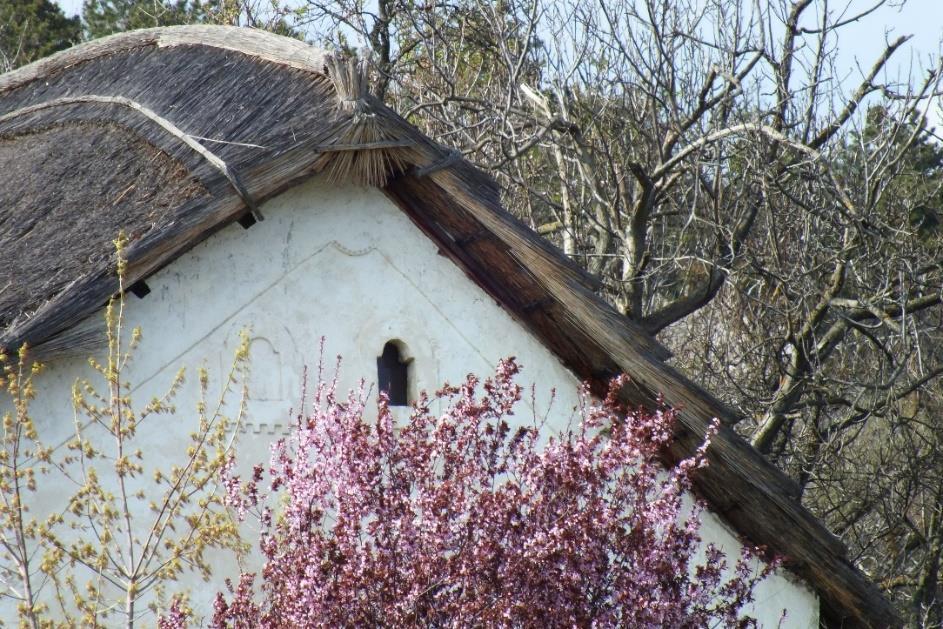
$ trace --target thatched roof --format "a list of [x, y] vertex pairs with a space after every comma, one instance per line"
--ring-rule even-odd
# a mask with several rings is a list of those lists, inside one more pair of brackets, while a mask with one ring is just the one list
[[699, 477], [697, 490], [736, 531], [786, 557], [788, 567], [819, 592], [824, 619], [837, 625], [898, 625], [896, 615], [877, 589], [849, 562], [842, 544], [799, 504], [797, 487], [729, 428], [738, 419], [728, 408], [666, 364], [665, 349], [596, 295], [597, 282], [502, 208], [496, 183], [455, 154], [435, 144], [368, 94], [362, 71], [297, 41], [256, 31], [223, 27], [176, 27], [126, 33], [85, 44], [0, 77], [0, 347], [15, 348], [25, 341], [46, 355], [84, 349], [91, 339], [80, 324], [118, 290], [111, 264], [114, 237], [120, 229], [128, 235], [128, 284], [142, 280], [221, 228], [256, 211], [260, 203], [320, 171], [378, 186], [458, 265], [580, 377], [602, 386], [614, 374], [627, 371], [634, 383], [624, 394], [631, 403], [651, 405], [659, 392], [682, 409], [677, 437], [667, 458], [688, 456], [699, 444], [712, 417], [726, 422], [709, 451], [710, 464]]

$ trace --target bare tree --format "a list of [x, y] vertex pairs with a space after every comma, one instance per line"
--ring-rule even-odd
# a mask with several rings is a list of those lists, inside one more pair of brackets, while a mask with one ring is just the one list
[[508, 207], [603, 280], [605, 294], [620, 310], [670, 346], [677, 364], [741, 412], [740, 431], [798, 480], [805, 502], [847, 540], [863, 567], [884, 584], [918, 622], [935, 623], [943, 596], [939, 582], [943, 527], [938, 508], [943, 468], [935, 450], [943, 355], [936, 349], [943, 312], [943, 218], [943, 153], [925, 122], [925, 111], [939, 102], [940, 58], [900, 81], [891, 76], [908, 38], [888, 36], [851, 76], [839, 68], [838, 52], [864, 18], [894, 23], [896, 2], [700, 0], [428, 0], [307, 0], [301, 8], [252, 0], [224, 0], [205, 18], [300, 33], [316, 43], [352, 50], [365, 49], [375, 65], [377, 94], [429, 134], [499, 178]]
[[[607, 296], [626, 314], [672, 347], [677, 363], [741, 410], [739, 429], [799, 480], [807, 503], [849, 539], [865, 567], [879, 579], [901, 578], [915, 618], [939, 605], [935, 515], [920, 519], [921, 535], [901, 532], [895, 505], [874, 495], [874, 489], [940, 466], [913, 439], [884, 438], [889, 434], [925, 434], [914, 426], [943, 367], [934, 343], [941, 315], [941, 243], [938, 231], [943, 165], [922, 116], [939, 94], [939, 58], [914, 82], [889, 80], [888, 71], [908, 37], [888, 38], [854, 77], [840, 74], [836, 52], [861, 19], [882, 13], [893, 20], [890, 3], [879, 0], [868, 6], [803, 0], [756, 3], [718, 0], [506, 0], [496, 3], [471, 0], [417, 4], [398, 0], [381, 0], [369, 7], [356, 0], [310, 0], [300, 24], [313, 39], [371, 51], [380, 95], [435, 138], [454, 147], [503, 182], [509, 207], [603, 279]], [[888, 564], [889, 549], [877, 550], [888, 534], [911, 549]], [[939, 488], [923, 482], [912, 498], [930, 504]], [[878, 484], [860, 483], [863, 470], [882, 477]], [[905, 461], [892, 472], [881, 468], [892, 456]], [[919, 409], [905, 417], [900, 408], [916, 403]]]

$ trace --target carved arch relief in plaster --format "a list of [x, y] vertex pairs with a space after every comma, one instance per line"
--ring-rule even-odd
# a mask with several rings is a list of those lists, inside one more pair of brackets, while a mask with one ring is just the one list
[[227, 374], [232, 365], [233, 357], [244, 333], [249, 335], [248, 394], [248, 412], [236, 428], [242, 434], [288, 435], [291, 422], [290, 409], [299, 405], [301, 393], [300, 375], [293, 372], [295, 363], [300, 362], [300, 354], [295, 337], [286, 325], [266, 326], [265, 334], [258, 334], [238, 323], [230, 326], [220, 347], [218, 358], [220, 374]]

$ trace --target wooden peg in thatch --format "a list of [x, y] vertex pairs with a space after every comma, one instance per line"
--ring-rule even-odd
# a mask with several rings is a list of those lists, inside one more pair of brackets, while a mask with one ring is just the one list
[[[406, 162], [404, 152], [411, 143], [407, 143], [400, 133], [399, 126], [387, 114], [381, 103], [369, 93], [368, 68], [365, 61], [354, 58], [343, 58], [331, 56], [327, 62], [328, 73], [336, 95], [336, 109], [339, 116], [338, 132], [331, 144], [340, 148], [333, 152], [330, 145], [323, 150], [331, 155], [324, 170], [333, 181], [350, 181], [364, 185], [383, 186], [393, 173], [405, 170]], [[354, 150], [350, 147], [361, 147]]]
[[442, 158], [423, 166], [415, 168], [412, 174], [416, 177], [424, 177], [444, 169], [448, 168], [461, 161], [464, 157], [462, 153], [455, 149], [446, 149]]

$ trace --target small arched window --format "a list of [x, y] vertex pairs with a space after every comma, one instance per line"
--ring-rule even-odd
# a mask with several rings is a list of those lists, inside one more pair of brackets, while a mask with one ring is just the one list
[[390, 406], [408, 406], [408, 361], [404, 361], [397, 343], [390, 341], [385, 344], [382, 354], [377, 358], [378, 378], [378, 389], [387, 393]]

